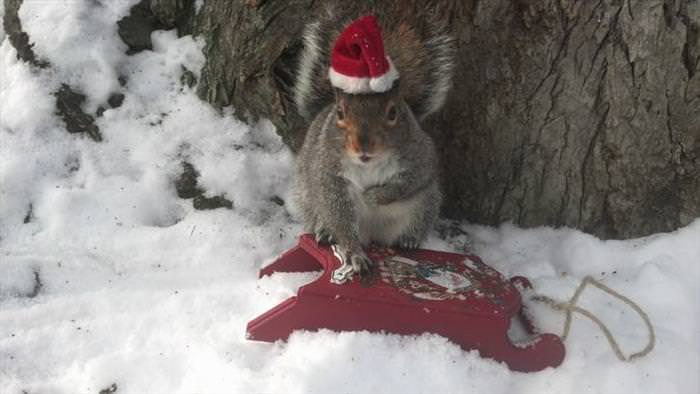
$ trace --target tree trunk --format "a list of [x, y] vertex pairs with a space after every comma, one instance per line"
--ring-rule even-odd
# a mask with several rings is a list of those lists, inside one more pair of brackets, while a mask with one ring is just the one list
[[[572, 226], [606, 238], [638, 236], [675, 229], [700, 216], [700, 86], [699, 59], [700, 3], [691, 0], [583, 1], [550, 0], [537, 2], [504, 0], [478, 1], [376, 1], [378, 8], [395, 7], [417, 13], [432, 7], [449, 19], [451, 28], [458, 41], [458, 63], [454, 86], [446, 108], [423, 125], [433, 135], [442, 154], [445, 198], [444, 215], [492, 225], [509, 219], [523, 226]], [[206, 1], [193, 23], [193, 32], [206, 38], [206, 63], [198, 89], [200, 96], [217, 107], [232, 105], [239, 115], [250, 121], [263, 117], [271, 119], [292, 149], [300, 147], [305, 127], [286, 94], [293, 83], [302, 28], [312, 17], [319, 4], [314, 0]]]
[[[442, 155], [443, 185], [446, 196], [443, 215], [491, 225], [510, 220], [522, 226], [572, 226], [605, 238], [622, 238], [672, 230], [700, 216], [700, 2], [693, 0], [544, 0], [533, 2], [522, 0], [376, 0], [368, 2], [384, 12], [422, 13], [431, 8], [447, 19], [459, 46], [454, 86], [445, 109], [422, 124], [434, 138]], [[193, 33], [204, 38], [206, 61], [197, 89], [200, 97], [218, 108], [232, 105], [238, 116], [250, 122], [268, 117], [293, 151], [300, 147], [306, 127], [288, 98], [296, 70], [301, 31], [323, 4], [313, 0], [207, 0], [202, 3], [192, 0], [144, 0], [119, 27], [125, 41], [134, 40], [133, 51], [149, 48], [149, 36], [131, 37], [130, 32], [146, 23], [151, 29], [177, 27], [183, 35]], [[344, 8], [359, 6], [353, 2], [342, 2]]]

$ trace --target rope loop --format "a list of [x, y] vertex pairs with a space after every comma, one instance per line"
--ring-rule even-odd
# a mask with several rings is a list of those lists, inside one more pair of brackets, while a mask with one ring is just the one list
[[[653, 350], [655, 343], [655, 335], [653, 327], [647, 314], [635, 303], [630, 299], [590, 276], [586, 276], [579, 285], [571, 299], [567, 302], [560, 302], [549, 297], [541, 295], [536, 295], [530, 298], [535, 301], [544, 303], [556, 310], [566, 312], [563, 332], [561, 336], [562, 340], [566, 340], [570, 330], [573, 311], [580, 314], [595, 322], [605, 335], [611, 347], [620, 361], [631, 361], [635, 359], [643, 357]], [[607, 327], [599, 318], [589, 311], [576, 305], [576, 304], [585, 287], [590, 284], [625, 303], [638, 313], [643, 320], [649, 333], [649, 340], [645, 348], [640, 351], [627, 356], [624, 355], [619, 345], [610, 331]]]

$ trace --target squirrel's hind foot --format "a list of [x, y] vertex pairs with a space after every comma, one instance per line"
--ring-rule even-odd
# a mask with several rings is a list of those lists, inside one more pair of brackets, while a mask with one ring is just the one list
[[420, 247], [421, 241], [413, 236], [403, 235], [394, 243], [394, 247], [401, 249], [416, 249]]

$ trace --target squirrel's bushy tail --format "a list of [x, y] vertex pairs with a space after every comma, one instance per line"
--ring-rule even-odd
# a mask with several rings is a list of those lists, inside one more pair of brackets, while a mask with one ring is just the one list
[[[451, 85], [455, 63], [455, 43], [453, 37], [448, 34], [445, 24], [432, 17], [424, 15], [421, 23], [413, 23], [405, 18], [384, 17], [380, 14], [377, 19], [382, 27], [385, 49], [398, 71], [401, 94], [412, 109], [416, 117], [421, 120], [442, 108], [445, 102]], [[328, 104], [333, 101], [333, 90], [328, 77], [330, 62], [330, 50], [337, 37], [352, 20], [362, 15], [342, 15], [329, 7], [313, 22], [307, 25], [303, 34], [303, 48], [301, 52], [294, 89], [294, 100], [299, 114], [309, 121]]]

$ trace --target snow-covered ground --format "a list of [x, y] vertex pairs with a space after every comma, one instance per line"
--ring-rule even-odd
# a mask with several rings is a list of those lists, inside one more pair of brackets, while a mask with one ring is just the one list
[[[506, 275], [528, 275], [538, 292], [562, 300], [568, 299], [582, 278], [590, 274], [636, 301], [649, 315], [656, 330], [656, 349], [648, 356], [630, 363], [619, 362], [594, 324], [576, 316], [562, 366], [531, 374], [517, 373], [433, 335], [413, 337], [366, 333], [298, 332], [285, 343], [258, 343], [245, 340], [246, 322], [295, 293], [297, 287], [315, 278], [313, 274], [279, 274], [258, 280], [257, 269], [295, 243], [301, 227], [295, 219], [289, 188], [293, 158], [267, 122], [249, 126], [236, 119], [233, 109], [219, 115], [180, 82], [182, 66], [197, 73], [203, 63], [202, 42], [167, 31], [153, 32], [154, 50], [128, 57], [114, 25], [135, 1], [25, 1], [19, 14], [39, 56], [54, 66], [41, 71], [16, 60], [16, 52], [2, 35], [0, 60], [0, 393], [96, 393], [116, 383], [117, 393], [288, 392], [320, 393], [417, 392], [541, 393], [699, 393], [700, 384], [700, 218], [677, 232], [624, 241], [602, 241], [574, 229], [521, 229], [507, 223], [497, 228], [460, 224], [457, 234], [441, 240], [434, 232], [426, 246], [443, 250], [471, 250]], [[84, 109], [92, 114], [113, 93], [125, 93], [124, 104], [97, 119], [104, 141], [69, 134], [54, 112], [56, 90], [65, 82], [87, 95]], [[628, 307], [589, 288], [580, 302], [603, 318], [628, 354], [641, 349], [647, 341], [643, 323]], [[233, 210], [194, 211], [191, 200], [178, 199], [173, 183], [186, 159], [201, 172], [200, 184], [212, 195], [224, 195], [235, 204]], [[560, 333], [563, 317], [543, 306], [532, 306], [540, 327]], [[124, 87], [118, 83], [120, 74], [128, 80]]]

